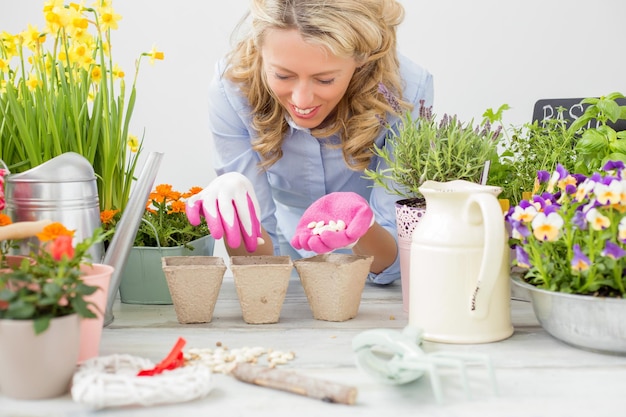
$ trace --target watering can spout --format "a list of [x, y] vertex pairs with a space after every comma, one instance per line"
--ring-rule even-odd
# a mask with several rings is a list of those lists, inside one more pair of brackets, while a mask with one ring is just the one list
[[115, 233], [106, 251], [103, 263], [114, 267], [114, 272], [112, 276], [108, 294], [107, 303], [104, 319], [104, 326], [111, 324], [114, 318], [112, 311], [113, 305], [117, 296], [121, 280], [121, 274], [133, 244], [140, 222], [145, 210], [145, 206], [154, 183], [163, 155], [163, 153], [155, 152], [151, 152], [148, 156], [144, 166], [120, 220], [117, 224]]

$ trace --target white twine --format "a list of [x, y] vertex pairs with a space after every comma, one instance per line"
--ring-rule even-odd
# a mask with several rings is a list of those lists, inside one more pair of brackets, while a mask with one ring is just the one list
[[76, 402], [85, 404], [96, 409], [136, 405], [145, 406], [186, 402], [206, 396], [212, 389], [212, 377], [211, 370], [204, 366], [189, 365], [163, 372], [153, 376], [136, 376], [140, 370], [153, 368], [155, 366], [149, 359], [123, 354], [97, 357], [84, 361], [74, 375], [71, 391], [72, 398]]

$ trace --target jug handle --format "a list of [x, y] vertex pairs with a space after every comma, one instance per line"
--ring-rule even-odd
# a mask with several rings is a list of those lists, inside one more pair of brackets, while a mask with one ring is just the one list
[[[502, 211], [494, 195], [479, 193], [469, 197], [465, 212], [466, 220], [471, 223], [478, 223], [482, 220], [484, 227], [484, 250], [479, 273], [475, 288], [470, 295], [469, 302], [470, 313], [474, 318], [481, 319], [487, 316], [489, 308], [489, 302], [502, 265], [505, 241], [504, 221], [502, 217]], [[472, 204], [477, 204], [480, 208], [482, 219], [472, 215]]]

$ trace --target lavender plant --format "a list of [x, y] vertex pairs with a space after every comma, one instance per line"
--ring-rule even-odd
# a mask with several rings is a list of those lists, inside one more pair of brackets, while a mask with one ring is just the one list
[[[431, 107], [426, 107], [422, 100], [417, 119], [408, 112], [402, 116], [397, 128], [391, 130], [384, 147], [374, 147], [373, 152], [381, 161], [375, 169], [365, 170], [365, 176], [373, 181], [375, 185], [384, 187], [387, 191], [405, 198], [422, 197], [419, 188], [426, 180], [445, 181], [460, 179], [476, 182], [480, 181], [486, 161], [497, 158], [497, 145], [503, 128], [499, 125], [494, 128], [489, 119], [485, 118], [481, 124], [474, 126], [473, 120], [468, 123], [461, 122], [458, 117], [445, 114], [438, 120]], [[394, 96], [381, 86], [380, 92], [384, 95], [391, 108], [398, 113], [400, 109]]]

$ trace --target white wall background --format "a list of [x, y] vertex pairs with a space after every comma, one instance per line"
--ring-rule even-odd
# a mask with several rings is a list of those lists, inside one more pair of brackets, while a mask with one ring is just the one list
[[[626, 14], [626, 2], [622, 0], [473, 0], [401, 0], [406, 9], [406, 18], [399, 34], [400, 50], [429, 69], [435, 76], [435, 113], [456, 113], [464, 120], [480, 117], [485, 109], [507, 103], [513, 108], [505, 114], [505, 124], [520, 124], [530, 119], [534, 102], [539, 98], [578, 97], [605, 94], [614, 91], [626, 92], [626, 54], [623, 18]], [[114, 0], [115, 9], [123, 16], [119, 30], [114, 33], [113, 55], [130, 77], [133, 72], [133, 63], [139, 53], [150, 50], [153, 44], [165, 52], [165, 60], [150, 66], [147, 60], [142, 64], [138, 85], [138, 98], [132, 122], [133, 131], [140, 135], [145, 128], [144, 159], [148, 152], [156, 151], [165, 153], [156, 182], [170, 184], [182, 191], [194, 185], [205, 186], [214, 176], [210, 161], [210, 135], [208, 127], [206, 90], [216, 60], [228, 50], [231, 31], [247, 8], [248, 0], [231, 0], [224, 2], [201, 0]], [[29, 22], [43, 28], [42, 0], [0, 0], [0, 30], [14, 33], [24, 30]]]

